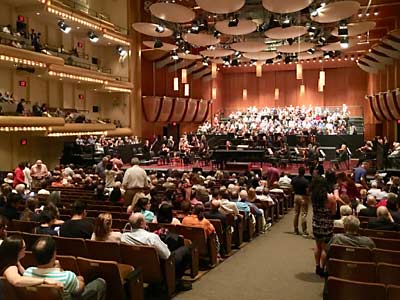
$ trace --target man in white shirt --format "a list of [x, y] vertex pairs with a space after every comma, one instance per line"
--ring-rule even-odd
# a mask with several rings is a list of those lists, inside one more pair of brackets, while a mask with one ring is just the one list
[[145, 170], [140, 167], [138, 158], [132, 158], [131, 163], [132, 167], [126, 170], [123, 180], [122, 185], [125, 191], [124, 200], [126, 206], [132, 205], [133, 207], [137, 203], [132, 203], [135, 194], [139, 192], [143, 192], [145, 188], [148, 188], [149, 186], [147, 175]]
[[31, 174], [30, 174], [32, 178], [32, 186], [35, 187], [39, 187], [41, 183], [42, 182], [46, 179], [45, 178], [49, 176], [49, 173], [46, 165], [42, 163], [42, 161], [41, 160], [37, 160], [35, 164], [31, 167]]

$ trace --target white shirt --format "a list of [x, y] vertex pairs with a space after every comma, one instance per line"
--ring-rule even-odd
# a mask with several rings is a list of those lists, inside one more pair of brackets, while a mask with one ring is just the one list
[[122, 234], [121, 243], [133, 245], [140, 245], [153, 246], [156, 250], [158, 254], [161, 259], [166, 259], [170, 256], [171, 252], [170, 251], [165, 243], [161, 241], [160, 237], [156, 234], [152, 233], [140, 228], [141, 229], [135, 229], [131, 232], [127, 232]]
[[135, 165], [128, 169], [127, 169], [124, 175], [123, 182], [122, 184], [125, 189], [142, 188], [148, 187], [148, 180], [146, 172], [142, 168], [137, 165]]
[[23, 171], [24, 175], [24, 181], [28, 188], [29, 187], [30, 187], [32, 182], [32, 178], [30, 174], [31, 172], [29, 168], [25, 167]]
[[235, 203], [230, 201], [226, 199], [221, 199], [220, 201], [220, 205], [219, 212], [223, 214], [233, 214], [236, 216], [240, 214], [238, 209]]

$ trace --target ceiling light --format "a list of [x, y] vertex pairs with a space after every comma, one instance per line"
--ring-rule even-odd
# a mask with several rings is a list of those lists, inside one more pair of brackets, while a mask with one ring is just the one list
[[250, 60], [250, 65], [256, 65], [257, 61], [253, 59]]
[[311, 55], [315, 53], [315, 48], [309, 48], [311, 49], [307, 50], [307, 53]]
[[117, 49], [118, 55], [119, 53], [120, 57], [125, 58], [128, 54], [127, 50], [125, 50], [122, 46], [118, 46]]
[[242, 57], [242, 56], [241, 52], [237, 51], [234, 53], [234, 54], [236, 58], [238, 58]]
[[208, 60], [207, 56], [206, 58], [205, 56], [202, 61], [202, 63], [204, 66], [208, 66], [209, 65]]
[[99, 38], [94, 32], [90, 31], [88, 34], [89, 38], [91, 42], [96, 43], [98, 42]]
[[233, 59], [231, 63], [232, 66], [238, 66], [239, 64], [238, 60], [237, 59]]
[[164, 47], [163, 46], [163, 44], [161, 40], [160, 39], [156, 39], [154, 44], [154, 48], [156, 49]]
[[71, 30], [72, 28], [63, 21], [65, 20], [59, 20], [58, 22], [58, 26], [62, 32], [66, 33], [67, 35]]
[[223, 63], [225, 66], [229, 66], [230, 64], [230, 58], [228, 57], [223, 57], [222, 60], [223, 58]]
[[287, 41], [289, 44], [289, 45], [293, 45], [294, 41], [294, 39], [292, 38], [288, 38]]
[[276, 57], [277, 61], [278, 60], [282, 59], [282, 55], [283, 54], [279, 53], [278, 54]]
[[375, 10], [373, 14], [375, 15], [373, 16], [378, 16], [379, 15], [379, 11]]
[[201, 20], [200, 20], [198, 24], [199, 28], [199, 30], [207, 30], [208, 28], [208, 24], [207, 20], [203, 19]]
[[235, 18], [231, 18], [228, 23], [228, 27], [234, 27], [238, 26], [239, 20], [237, 17], [233, 17]]
[[166, 30], [165, 29], [164, 25], [160, 24], [157, 24], [155, 30], [157, 33], [162, 33]]
[[217, 48], [213, 45], [212, 45], [208, 47], [207, 46], [207, 50], [211, 50], [211, 51], [216, 49]]
[[178, 56], [176, 51], [173, 51], [171, 55], [171, 56], [173, 60], [178, 60], [179, 58], [179, 56]]
[[349, 47], [349, 38], [346, 36], [342, 37], [340, 39], [340, 44], [341, 48], [346, 49]]
[[267, 59], [266, 62], [266, 64], [272, 64], [273, 63], [273, 59]]
[[319, 13], [319, 11], [315, 6], [310, 8], [310, 13], [311, 17], [317, 17]]
[[326, 37], [322, 36], [321, 36], [318, 41], [319, 46], [320, 45], [324, 45], [326, 41]]
[[268, 24], [265, 22], [263, 22], [260, 26], [259, 24], [257, 31], [260, 32], [265, 32], [268, 28]]
[[198, 21], [193, 21], [192, 25], [190, 29], [190, 33], [196, 34], [199, 33], [199, 26], [197, 22]]
[[333, 56], [333, 52], [331, 51], [327, 52], [323, 52], [325, 53], [323, 55], [324, 59], [328, 59]]
[[285, 28], [290, 27], [291, 23], [291, 18], [290, 20], [289, 16], [286, 16], [284, 20], [282, 22], [282, 28]]

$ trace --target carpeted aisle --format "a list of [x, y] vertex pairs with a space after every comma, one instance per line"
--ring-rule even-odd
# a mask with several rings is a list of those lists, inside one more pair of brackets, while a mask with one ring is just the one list
[[238, 252], [194, 283], [192, 290], [178, 295], [173, 299], [178, 300], [228, 300], [241, 299], [302, 300], [318, 300], [322, 299], [323, 280], [314, 274], [314, 262], [312, 249], [314, 244], [313, 240], [294, 235], [292, 233], [293, 210], [278, 223], [273, 226], [269, 232], [257, 238]]

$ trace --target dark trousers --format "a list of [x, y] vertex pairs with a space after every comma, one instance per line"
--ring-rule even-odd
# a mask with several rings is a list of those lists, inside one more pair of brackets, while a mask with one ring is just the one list
[[175, 258], [175, 262], [176, 278], [179, 279], [184, 275], [185, 270], [189, 268], [191, 264], [191, 251], [189, 247], [185, 246], [181, 246], [174, 251], [173, 252]]

